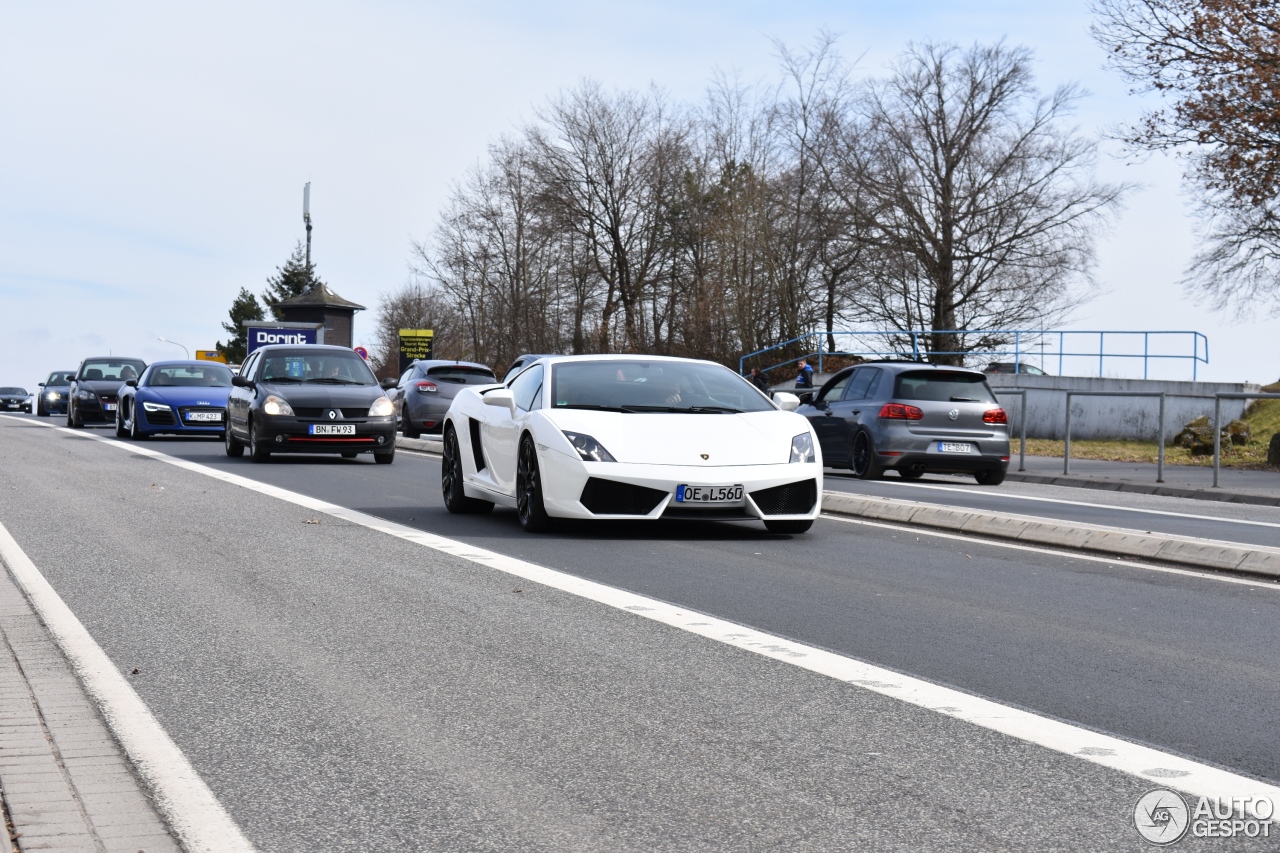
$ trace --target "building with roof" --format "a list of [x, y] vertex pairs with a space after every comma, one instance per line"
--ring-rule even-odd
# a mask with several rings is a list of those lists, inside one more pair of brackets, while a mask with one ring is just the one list
[[345, 299], [335, 293], [326, 284], [318, 283], [305, 292], [271, 306], [280, 310], [282, 323], [295, 323], [323, 324], [324, 333], [323, 338], [325, 344], [352, 347], [354, 343], [353, 330], [353, 320], [355, 311], [366, 310], [363, 306]]

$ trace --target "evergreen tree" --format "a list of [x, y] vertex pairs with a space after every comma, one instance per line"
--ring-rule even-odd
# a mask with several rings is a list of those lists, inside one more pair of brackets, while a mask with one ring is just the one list
[[247, 340], [247, 331], [242, 321], [264, 319], [264, 312], [255, 295], [242, 287], [229, 312], [230, 323], [222, 323], [223, 328], [233, 336], [226, 344], [220, 341], [216, 344], [216, 349], [232, 364], [242, 363], [246, 356]]
[[312, 287], [324, 283], [315, 275], [315, 264], [307, 266], [305, 248], [299, 239], [292, 254], [284, 266], [278, 267], [275, 275], [268, 278], [268, 286], [262, 295], [263, 304], [270, 309], [277, 320], [283, 319], [280, 311], [273, 305], [304, 293]]

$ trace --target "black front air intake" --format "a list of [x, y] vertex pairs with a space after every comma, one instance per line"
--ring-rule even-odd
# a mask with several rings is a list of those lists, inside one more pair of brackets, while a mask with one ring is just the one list
[[591, 512], [598, 515], [649, 515], [667, 495], [666, 491], [592, 477], [587, 481], [580, 498], [581, 503]]
[[808, 513], [813, 509], [817, 499], [816, 480], [810, 479], [752, 492], [750, 496], [764, 515], [796, 515]]

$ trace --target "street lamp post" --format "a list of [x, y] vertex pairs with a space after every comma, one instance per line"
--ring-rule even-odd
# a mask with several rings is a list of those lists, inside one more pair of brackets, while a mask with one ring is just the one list
[[189, 350], [183, 345], [177, 342], [168, 340], [163, 337], [158, 337], [157, 340], [163, 342], [171, 344], [179, 347], [183, 349], [185, 354], [188, 359], [190, 358]]

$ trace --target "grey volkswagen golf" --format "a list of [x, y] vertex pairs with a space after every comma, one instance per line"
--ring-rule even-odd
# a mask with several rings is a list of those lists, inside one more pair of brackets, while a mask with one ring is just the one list
[[878, 479], [890, 468], [904, 478], [915, 479], [926, 473], [970, 473], [983, 485], [999, 485], [1004, 479], [1010, 456], [1008, 419], [980, 371], [916, 362], [868, 362], [842, 370], [828, 380], [809, 403], [796, 410], [808, 418], [818, 436], [826, 467], [848, 467], [861, 479]]

